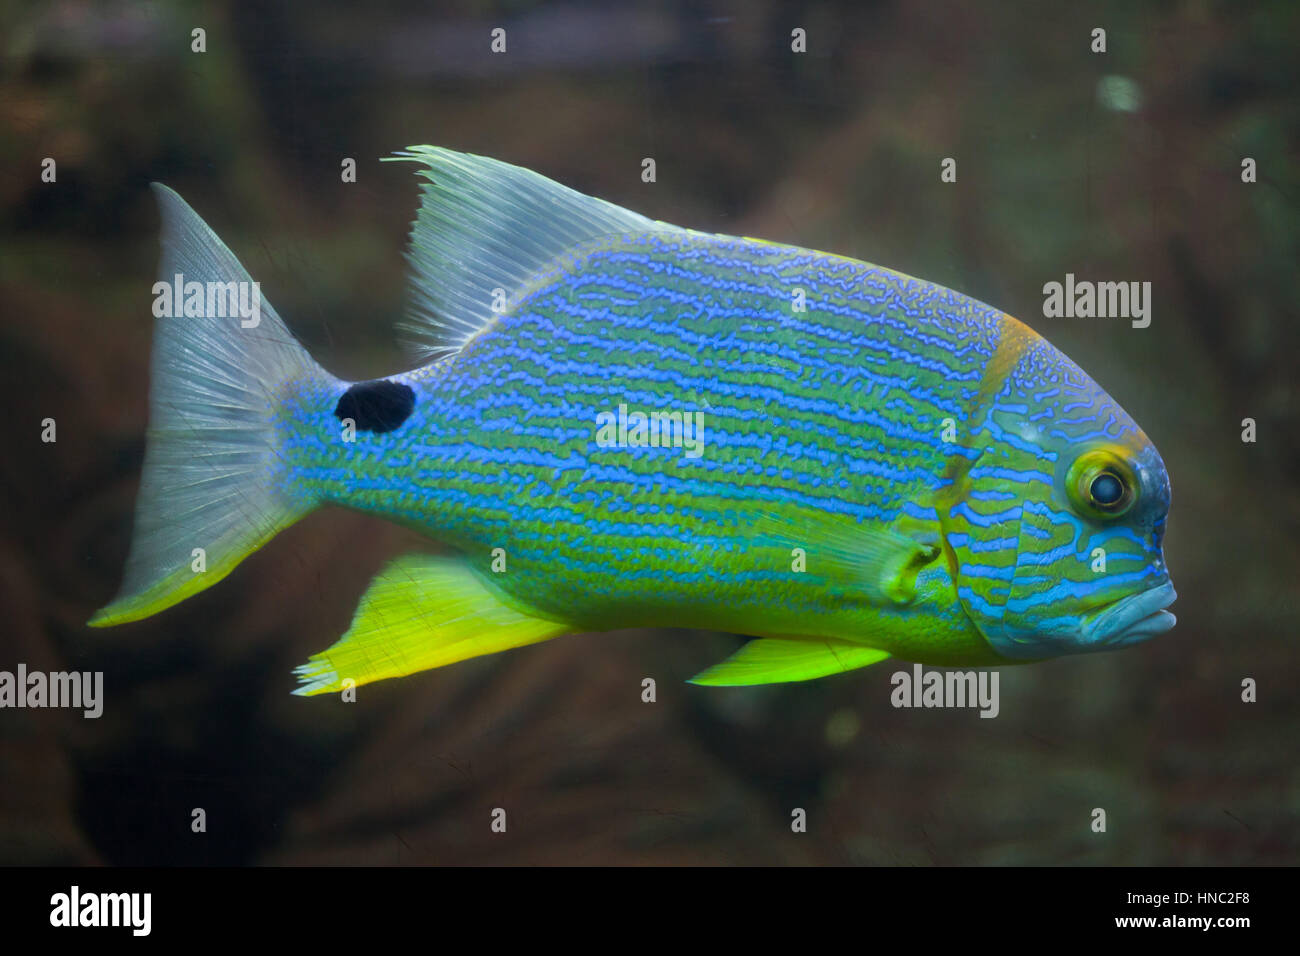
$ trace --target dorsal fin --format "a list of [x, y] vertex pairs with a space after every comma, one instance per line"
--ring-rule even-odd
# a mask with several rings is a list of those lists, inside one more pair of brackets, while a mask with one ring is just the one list
[[645, 217], [608, 202], [571, 190], [537, 173], [492, 159], [432, 146], [413, 146], [384, 160], [421, 162], [421, 206], [412, 227], [407, 257], [413, 268], [411, 301], [407, 318], [401, 326], [409, 341], [426, 360], [451, 354], [493, 320], [493, 290], [502, 289], [507, 299], [537, 271], [572, 247], [607, 236], [678, 228]]

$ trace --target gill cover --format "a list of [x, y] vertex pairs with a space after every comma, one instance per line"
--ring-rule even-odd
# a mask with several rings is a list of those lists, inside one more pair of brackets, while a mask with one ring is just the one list
[[959, 499], [949, 513], [949, 541], [958, 567], [957, 590], [962, 607], [998, 654], [1010, 659], [1030, 660], [1115, 647], [1149, 637], [1172, 626], [1173, 617], [1162, 610], [1174, 597], [1163, 558], [1162, 539], [1170, 500], [1167, 473], [1154, 445], [1120, 406], [1068, 358], [1026, 328], [1021, 356], [997, 389], [972, 438], [981, 453], [968, 472]]

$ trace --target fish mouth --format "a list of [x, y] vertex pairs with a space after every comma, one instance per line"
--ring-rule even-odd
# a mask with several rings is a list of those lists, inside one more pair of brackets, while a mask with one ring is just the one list
[[1085, 641], [1089, 646], [1097, 649], [1123, 647], [1154, 637], [1171, 629], [1176, 623], [1176, 616], [1165, 609], [1178, 598], [1171, 582], [1167, 581], [1161, 585], [1123, 598], [1103, 608], [1088, 620], [1085, 626]]

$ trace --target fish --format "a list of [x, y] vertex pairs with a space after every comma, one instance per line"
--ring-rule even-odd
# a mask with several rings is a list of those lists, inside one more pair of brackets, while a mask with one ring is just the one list
[[1163, 554], [1171, 485], [1160, 453], [1133, 419], [1073, 361], [1016, 318], [946, 287], [837, 254], [674, 226], [578, 192], [523, 167], [442, 147], [413, 146], [384, 160], [414, 164], [421, 197], [407, 247], [410, 305], [400, 327], [418, 366], [377, 380], [344, 381], [325, 371], [258, 294], [259, 315], [213, 307], [185, 290], [257, 286], [234, 255], [174, 190], [153, 184], [162, 216], [160, 289], [175, 284], [176, 312], [155, 308], [148, 433], [131, 542], [120, 592], [88, 622], [112, 626], [149, 617], [215, 584], [281, 531], [326, 504], [377, 515], [424, 535], [431, 547], [396, 556], [369, 584], [344, 635], [295, 670], [297, 695], [317, 695], [574, 634], [641, 628], [723, 631], [748, 639], [734, 654], [691, 678], [699, 686], [743, 686], [824, 678], [893, 658], [934, 666], [996, 667], [1127, 647], [1170, 630], [1175, 593]]

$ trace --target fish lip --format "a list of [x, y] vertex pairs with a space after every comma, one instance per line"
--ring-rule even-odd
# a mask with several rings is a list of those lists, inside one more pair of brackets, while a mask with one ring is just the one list
[[1154, 637], [1171, 629], [1176, 623], [1176, 616], [1165, 609], [1178, 598], [1171, 582], [1167, 581], [1160, 585], [1120, 599], [1104, 607], [1089, 620], [1085, 628], [1085, 642], [1092, 647], [1111, 647], [1124, 646]]

